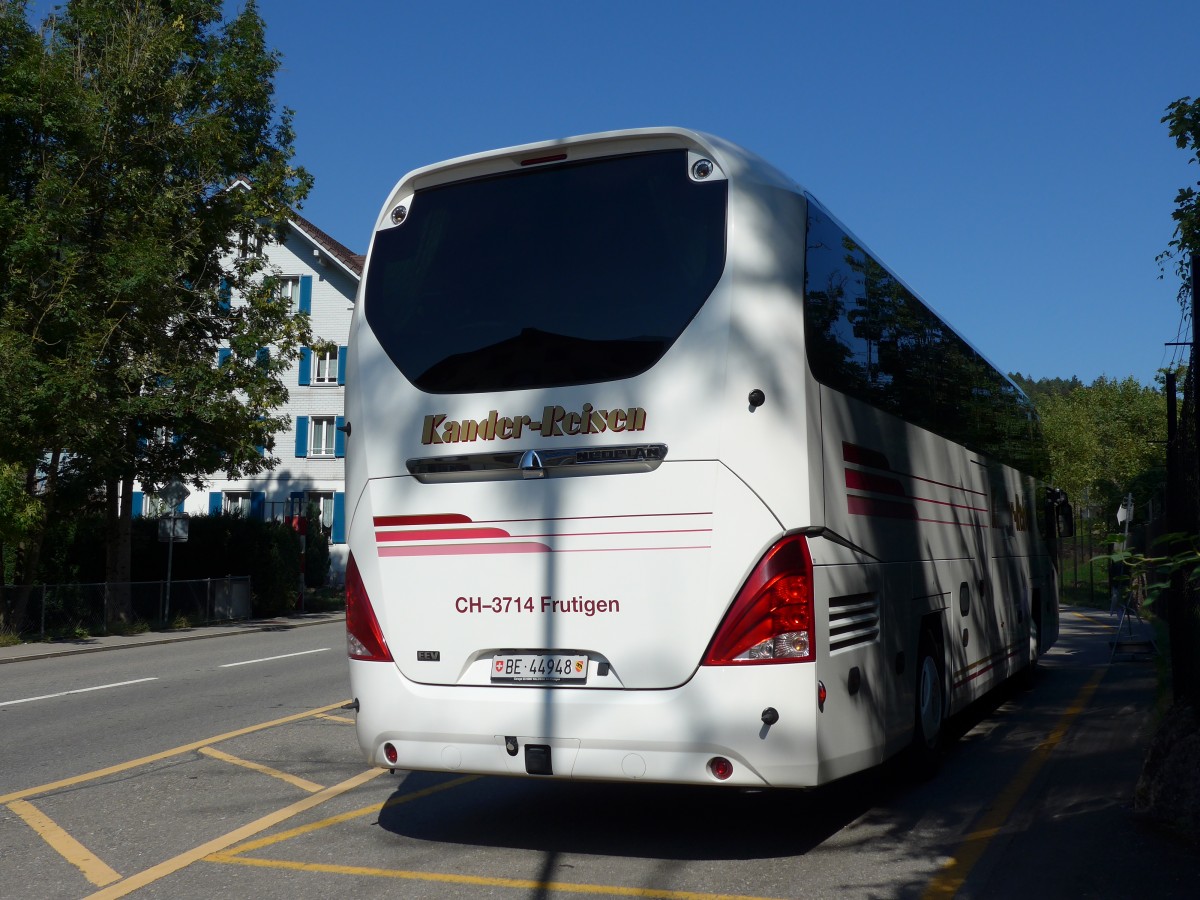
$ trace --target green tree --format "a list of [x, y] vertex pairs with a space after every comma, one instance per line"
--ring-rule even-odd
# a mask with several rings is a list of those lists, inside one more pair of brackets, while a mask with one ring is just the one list
[[[108, 580], [128, 581], [133, 483], [160, 485], [177, 476], [197, 485], [217, 470], [234, 477], [269, 469], [271, 436], [288, 424], [275, 411], [288, 396], [280, 376], [310, 338], [308, 321], [277, 299], [269, 273], [251, 249], [279, 233], [312, 184], [308, 173], [292, 165], [292, 112], [275, 106], [272, 85], [281, 57], [266, 47], [264, 25], [253, 0], [226, 22], [220, 0], [71, 0], [35, 34], [27, 23], [25, 0], [6, 0], [0, 30], [0, 145], [7, 152], [0, 169], [0, 377], [23, 388], [0, 397], [0, 417], [19, 426], [0, 437], [0, 459], [26, 467], [45, 521], [99, 501], [107, 512]], [[41, 549], [38, 534], [27, 540], [23, 578], [32, 579]], [[118, 623], [130, 617], [127, 602], [110, 607]], [[230, 305], [233, 290], [247, 302]], [[232, 351], [218, 367], [220, 349]]]
[[1085, 495], [1111, 519], [1124, 496], [1131, 491], [1141, 503], [1161, 490], [1165, 477], [1166, 397], [1158, 388], [1144, 386], [1131, 377], [1119, 381], [1102, 376], [1089, 385], [1080, 384], [1062, 393], [1061, 378], [1050, 381], [1043, 390], [1035, 381], [1030, 395], [1037, 398], [1037, 407], [1050, 452], [1053, 483], [1065, 489], [1077, 506]]
[[[1157, 258], [1162, 267], [1174, 262], [1176, 274], [1180, 279], [1179, 303], [1187, 311], [1190, 298], [1190, 268], [1189, 257], [1192, 252], [1200, 252], [1200, 192], [1200, 182], [1180, 188], [1176, 196], [1176, 207], [1172, 214], [1176, 229], [1167, 249]], [[1169, 105], [1161, 121], [1168, 125], [1169, 133], [1179, 149], [1185, 150], [1190, 154], [1189, 163], [1200, 164], [1200, 98], [1183, 97]]]

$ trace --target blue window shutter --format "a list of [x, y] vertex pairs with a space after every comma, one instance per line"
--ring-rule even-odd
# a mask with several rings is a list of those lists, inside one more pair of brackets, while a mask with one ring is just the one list
[[308, 457], [308, 435], [309, 417], [305, 416], [296, 416], [296, 440], [295, 455], [300, 458]]
[[345, 423], [345, 419], [342, 415], [335, 417], [335, 457], [340, 458], [345, 457], [345, 434], [343, 430]]
[[309, 275], [300, 277], [299, 311], [303, 313], [311, 315], [312, 295], [312, 276]]
[[251, 492], [250, 518], [260, 521], [265, 520], [265, 492]]
[[219, 299], [219, 309], [223, 312], [228, 312], [231, 308], [231, 292], [227, 279], [221, 278], [218, 295]]
[[209, 515], [221, 515], [223, 508], [222, 493], [218, 491], [209, 492]]
[[266, 347], [260, 347], [256, 352], [256, 364], [261, 367], [267, 367], [270, 359], [270, 350]]
[[305, 347], [301, 349], [299, 363], [299, 378], [298, 383], [302, 386], [310, 385], [311, 381], [311, 370], [312, 352], [310, 348]]
[[334, 492], [333, 497], [333, 521], [331, 531], [331, 543], [336, 544], [345, 544], [345, 494], [342, 492]]
[[218, 350], [218, 367], [223, 366], [226, 362], [231, 357], [232, 353], [231, 349], [227, 347], [223, 347]]
[[132, 517], [137, 518], [142, 516], [143, 512], [144, 495], [143, 492], [134, 491], [131, 496], [132, 500]]
[[338, 385], [344, 385], [345, 381], [347, 354], [348, 347], [342, 344], [338, 349], [337, 376], [337, 381]]

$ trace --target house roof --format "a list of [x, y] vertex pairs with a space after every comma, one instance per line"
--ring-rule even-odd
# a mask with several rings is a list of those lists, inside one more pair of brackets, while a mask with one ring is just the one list
[[336, 262], [357, 280], [361, 279], [365, 258], [364, 254], [356, 254], [306, 219], [293, 211], [290, 222], [292, 226], [309, 238], [321, 251]]
[[[318, 262], [321, 262], [321, 251], [340, 266], [357, 281], [361, 280], [366, 255], [355, 253], [292, 209], [289, 224], [316, 245]], [[226, 190], [235, 188], [249, 189], [251, 185], [248, 176], [237, 176]]]

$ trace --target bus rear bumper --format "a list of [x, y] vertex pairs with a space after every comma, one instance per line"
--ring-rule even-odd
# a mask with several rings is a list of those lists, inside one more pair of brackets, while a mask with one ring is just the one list
[[[824, 781], [818, 759], [816, 681], [812, 665], [788, 665], [788, 678], [780, 679], [779, 666], [700, 668], [689, 682], [671, 689], [632, 691], [565, 687], [424, 685], [407, 680], [393, 664], [350, 660], [351, 685], [355, 698], [377, 698], [369, 704], [360, 702], [357, 718], [358, 743], [371, 765], [397, 769], [588, 780], [727, 785], [742, 787], [810, 787]], [[728, 778], [718, 778], [710, 764], [718, 756], [733, 764]]]

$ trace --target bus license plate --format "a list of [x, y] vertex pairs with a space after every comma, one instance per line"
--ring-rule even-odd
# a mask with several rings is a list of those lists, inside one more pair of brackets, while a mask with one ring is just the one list
[[588, 662], [586, 655], [533, 654], [495, 655], [492, 662], [492, 681], [586, 681]]

